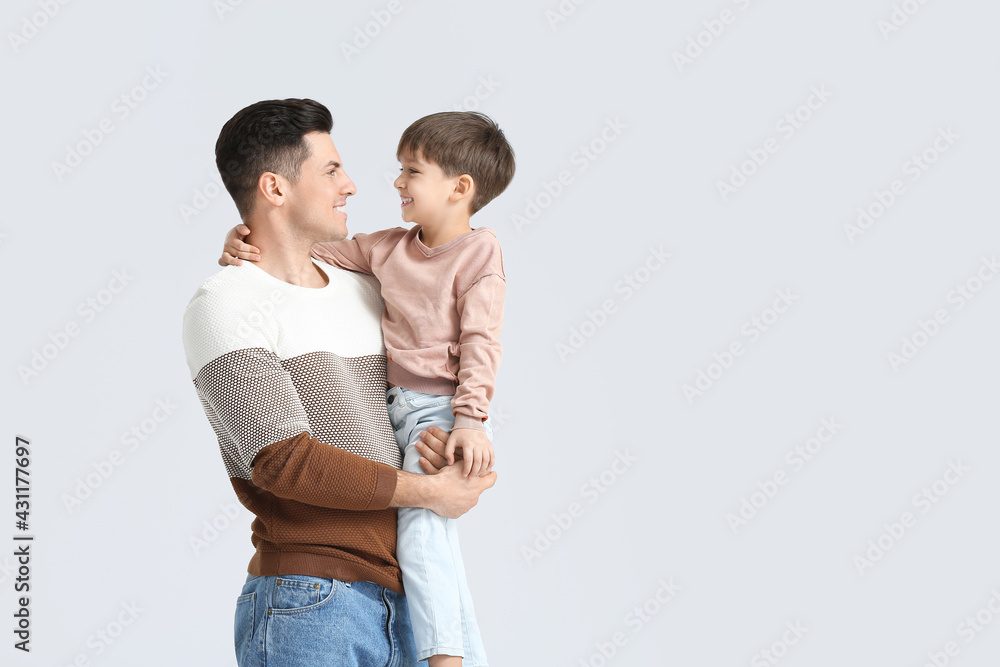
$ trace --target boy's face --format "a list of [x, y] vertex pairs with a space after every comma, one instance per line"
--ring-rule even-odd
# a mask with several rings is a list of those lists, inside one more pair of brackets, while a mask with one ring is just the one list
[[413, 222], [426, 226], [444, 220], [449, 204], [449, 198], [455, 190], [459, 177], [448, 177], [437, 163], [425, 160], [420, 152], [416, 154], [408, 153], [400, 155], [401, 171], [394, 184], [401, 197], [401, 215], [404, 222]]

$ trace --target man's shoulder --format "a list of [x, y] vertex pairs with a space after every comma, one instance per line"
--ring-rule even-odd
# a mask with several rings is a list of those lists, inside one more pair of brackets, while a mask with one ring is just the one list
[[189, 301], [185, 311], [185, 320], [213, 315], [221, 317], [245, 311], [247, 306], [251, 306], [262, 299], [280, 300], [281, 292], [258, 278], [261, 271], [245, 262], [243, 266], [227, 266], [206, 279], [197, 289]]
[[188, 303], [183, 316], [183, 340], [192, 376], [209, 360], [225, 352], [244, 347], [262, 347], [259, 329], [265, 318], [283, 298], [283, 294], [265, 281], [258, 280], [260, 270], [245, 263], [241, 267], [231, 266], [225, 267], [205, 280], [198, 288]]

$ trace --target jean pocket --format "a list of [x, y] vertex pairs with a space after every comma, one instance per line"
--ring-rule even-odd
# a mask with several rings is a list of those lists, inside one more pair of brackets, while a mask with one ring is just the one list
[[306, 612], [321, 608], [330, 602], [334, 596], [339, 583], [337, 580], [301, 575], [284, 575], [276, 578], [269, 613], [278, 614], [293, 614]]
[[451, 395], [437, 395], [425, 394], [417, 392], [406, 392], [405, 397], [406, 401], [409, 406], [416, 409], [422, 409], [434, 407], [441, 407], [450, 404], [453, 398]]
[[239, 656], [247, 643], [252, 639], [253, 633], [256, 593], [252, 592], [238, 597], [236, 607], [234, 629], [234, 642], [237, 655]]

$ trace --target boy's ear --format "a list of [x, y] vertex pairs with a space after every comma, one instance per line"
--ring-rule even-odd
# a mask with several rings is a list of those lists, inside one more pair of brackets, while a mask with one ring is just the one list
[[474, 195], [475, 189], [475, 185], [471, 176], [467, 174], [463, 174], [456, 180], [454, 189], [450, 199], [453, 201], [459, 201], [463, 199], [470, 198]]

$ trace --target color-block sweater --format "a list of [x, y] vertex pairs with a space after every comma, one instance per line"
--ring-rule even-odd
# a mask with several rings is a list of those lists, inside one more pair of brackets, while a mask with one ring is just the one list
[[451, 395], [456, 428], [473, 428], [482, 430], [494, 392], [495, 378], [502, 354], [499, 336], [502, 328], [506, 281], [500, 245], [494, 230], [483, 226], [431, 249], [421, 241], [419, 224], [410, 229], [396, 228], [366, 234], [360, 233], [348, 240], [313, 245], [313, 256], [327, 263], [377, 276], [385, 304], [382, 327], [388, 359], [388, 382], [427, 394]]
[[281, 281], [249, 262], [240, 267], [228, 266], [207, 280], [191, 299], [184, 316], [183, 339], [190, 372], [201, 403], [216, 434], [227, 473], [241, 503], [257, 516], [251, 526], [255, 551], [247, 570], [254, 575], [300, 574], [351, 581], [368, 580], [400, 593], [403, 589], [396, 556], [396, 510], [389, 507], [402, 459], [385, 409], [386, 367], [380, 324], [383, 303], [374, 278], [315, 262], [330, 280], [324, 288], [306, 288]]

